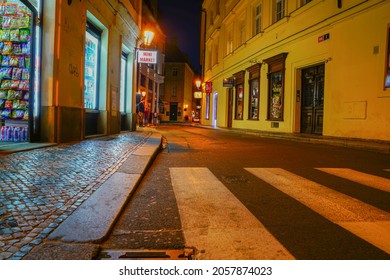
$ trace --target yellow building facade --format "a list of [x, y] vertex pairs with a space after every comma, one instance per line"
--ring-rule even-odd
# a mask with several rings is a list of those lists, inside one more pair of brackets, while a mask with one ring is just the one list
[[38, 141], [55, 142], [59, 143], [82, 140], [90, 136], [115, 134], [124, 129], [129, 130], [134, 122], [135, 108], [135, 86], [136, 82], [135, 51], [141, 35], [142, 1], [121, 1], [113, 0], [105, 1], [90, 0], [86, 1], [45, 1], [42, 13], [42, 57], [40, 107], [40, 136]]
[[202, 124], [207, 125], [274, 132], [297, 133], [341, 137], [382, 140], [390, 140], [390, 45], [389, 41], [390, 25], [390, 1], [370, 0], [331, 1], [317, 0], [207, 0], [203, 2], [202, 28], [203, 80], [205, 85], [202, 102]]

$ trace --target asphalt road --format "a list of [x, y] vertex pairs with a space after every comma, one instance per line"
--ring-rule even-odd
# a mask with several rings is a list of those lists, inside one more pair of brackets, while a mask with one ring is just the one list
[[[388, 155], [325, 145], [256, 137], [227, 131], [184, 126], [161, 126], [156, 129], [166, 138], [164, 148], [155, 160], [135, 194], [125, 209], [108, 240], [103, 244], [103, 248], [111, 250], [158, 249], [180, 249], [190, 246], [198, 250], [198, 258], [245, 259], [259, 258], [266, 259], [294, 258], [303, 260], [322, 259], [389, 259], [389, 247], [390, 197], [388, 184], [390, 177], [390, 159]], [[243, 206], [258, 224], [244, 227], [237, 220], [232, 227], [213, 226], [211, 221], [226, 223], [223, 211], [224, 204], [215, 204], [212, 208], [194, 209], [206, 198], [213, 195], [214, 184], [220, 193], [222, 188], [230, 192], [222, 194], [233, 197], [228, 202], [237, 200], [228, 210], [230, 217], [238, 214], [233, 211]], [[191, 194], [196, 187], [196, 182], [206, 178], [195, 178], [191, 182], [177, 181], [174, 172], [184, 167], [183, 172], [201, 174], [210, 180], [210, 191], [207, 190], [208, 181], [201, 181], [206, 187]], [[237, 246], [230, 248], [219, 240], [225, 230], [235, 232], [224, 237], [232, 239]], [[253, 227], [259, 227], [264, 233], [255, 244], [249, 233], [261, 230]], [[262, 255], [254, 255], [255, 246], [265, 247], [273, 242]], [[187, 195], [197, 195], [198, 191], [203, 193], [199, 204], [194, 197], [181, 198]], [[195, 239], [206, 231], [208, 243]], [[181, 193], [180, 186], [188, 186], [188, 190]], [[265, 235], [270, 236], [274, 241], [262, 240]], [[213, 249], [221, 254], [207, 255]], [[219, 229], [214, 236], [210, 233], [215, 227]], [[199, 218], [198, 224], [187, 225]], [[355, 182], [359, 177], [368, 180]], [[337, 176], [329, 172], [342, 172]], [[217, 244], [214, 249], [210, 243]], [[207, 225], [202, 224], [207, 219]]]

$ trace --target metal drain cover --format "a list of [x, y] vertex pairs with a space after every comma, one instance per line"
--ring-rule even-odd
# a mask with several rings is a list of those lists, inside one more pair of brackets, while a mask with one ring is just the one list
[[100, 252], [99, 259], [102, 260], [144, 260], [148, 259], [155, 260], [189, 260], [193, 254], [193, 249], [171, 250], [115, 250], [105, 249]]

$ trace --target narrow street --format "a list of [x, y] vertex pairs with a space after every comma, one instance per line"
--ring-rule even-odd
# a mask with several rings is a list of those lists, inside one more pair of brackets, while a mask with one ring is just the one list
[[165, 149], [159, 154], [113, 230], [109, 239], [102, 245], [103, 251], [109, 255], [116, 251], [124, 254], [131, 252], [174, 250], [188, 248], [193, 249], [193, 259], [390, 259], [390, 161], [388, 155], [337, 147], [257, 137], [223, 130], [206, 129], [184, 126], [161, 126], [156, 129], [165, 139]]

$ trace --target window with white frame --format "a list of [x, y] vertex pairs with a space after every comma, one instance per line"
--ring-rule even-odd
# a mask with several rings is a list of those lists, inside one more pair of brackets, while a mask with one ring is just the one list
[[284, 0], [274, 0], [274, 22], [276, 22], [280, 20], [285, 17], [286, 3], [285, 5], [286, 1]]
[[239, 28], [238, 33], [239, 38], [238, 39], [239, 45], [241, 45], [245, 43], [246, 41], [246, 23], [245, 16], [242, 17], [244, 18], [240, 20], [238, 28]]
[[213, 66], [217, 64], [218, 64], [218, 51], [219, 45], [218, 41], [220, 40], [216, 40], [216, 42], [218, 43], [214, 44], [214, 48], [213, 61]]
[[262, 14], [262, 5], [263, 4], [259, 3], [254, 7], [253, 16], [253, 37], [261, 32]]
[[234, 35], [232, 26], [231, 26], [227, 28], [226, 35], [226, 55], [227, 55], [233, 52], [234, 40]]

